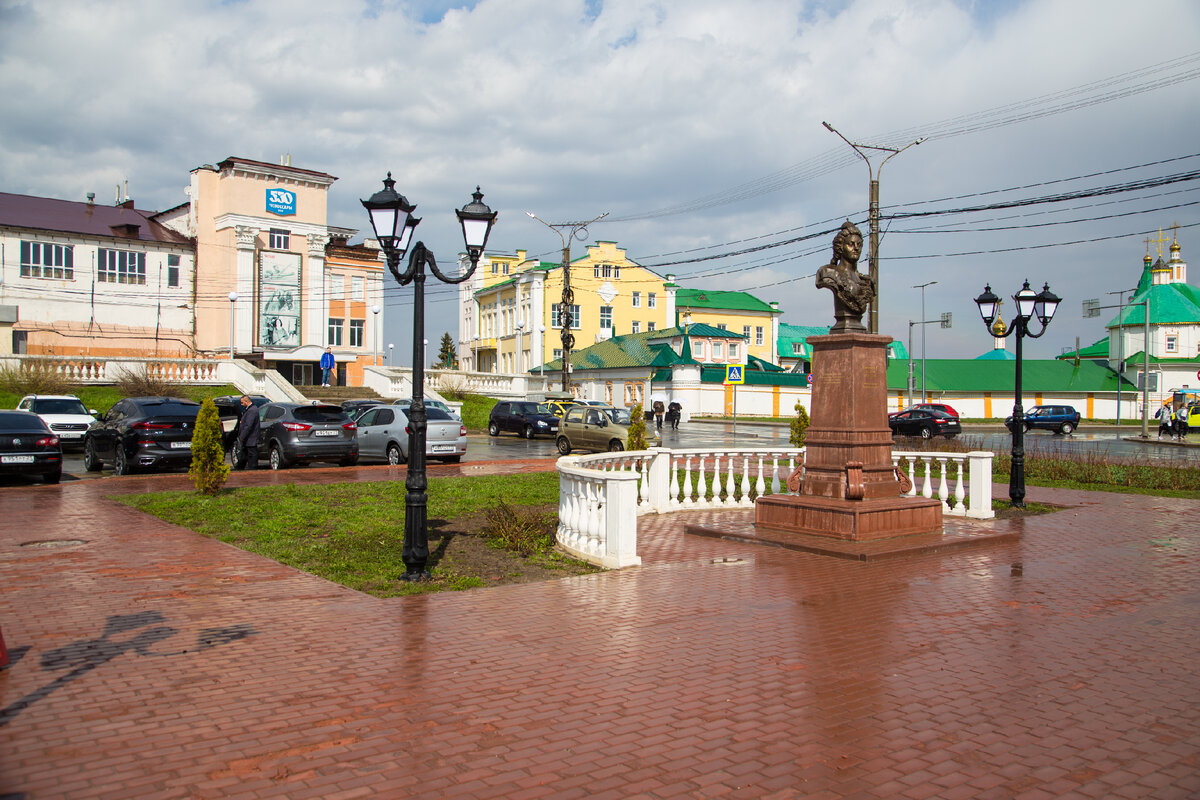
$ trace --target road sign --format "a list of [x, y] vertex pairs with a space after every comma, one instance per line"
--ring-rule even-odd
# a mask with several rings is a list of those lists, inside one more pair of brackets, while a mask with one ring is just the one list
[[806, 379], [809, 385], [812, 385], [813, 381], [813, 372], [812, 374], [811, 372], [806, 375]]
[[726, 373], [725, 384], [744, 384], [744, 367], [741, 365], [726, 365]]

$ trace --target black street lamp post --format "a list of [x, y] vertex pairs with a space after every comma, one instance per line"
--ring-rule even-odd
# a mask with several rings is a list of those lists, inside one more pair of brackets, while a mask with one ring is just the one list
[[441, 272], [432, 253], [420, 241], [413, 246], [406, 271], [400, 272], [400, 265], [420, 219], [411, 216], [416, 207], [394, 190], [394, 182], [389, 171], [383, 189], [361, 202], [368, 212], [374, 232], [386, 257], [388, 267], [400, 285], [414, 284], [413, 335], [413, 397], [407, 413], [409, 418], [409, 460], [406, 479], [405, 531], [402, 556], [406, 569], [401, 580], [419, 580], [430, 576], [425, 566], [428, 560], [426, 451], [427, 415], [424, 400], [424, 302], [425, 266], [429, 267], [437, 279], [448, 284], [462, 283], [471, 277], [483, 252], [491, 228], [498, 215], [482, 202], [483, 195], [477, 186], [472, 201], [456, 212], [463, 230], [470, 267], [462, 275], [448, 276]]
[[[1014, 507], [1023, 508], [1025, 504], [1024, 434], [1025, 430], [1022, 400], [1022, 386], [1023, 338], [1040, 338], [1045, 332], [1056, 311], [1061, 299], [1050, 291], [1047, 282], [1040, 293], [1034, 294], [1027, 279], [1022, 288], [1013, 298], [1016, 304], [1016, 316], [1003, 332], [995, 332], [992, 327], [995, 321], [1000, 300], [992, 291], [989, 283], [981, 295], [975, 299], [984, 322], [990, 332], [1002, 338], [1016, 333], [1015, 362], [1015, 391], [1012, 424], [1012, 443], [1009, 496]], [[1036, 335], [1029, 331], [1028, 322], [1032, 316], [1037, 316], [1042, 329]]]

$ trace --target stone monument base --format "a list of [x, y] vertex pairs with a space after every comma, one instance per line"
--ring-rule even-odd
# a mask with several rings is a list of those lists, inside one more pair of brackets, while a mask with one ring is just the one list
[[942, 526], [942, 501], [932, 498], [897, 497], [855, 500], [809, 496], [771, 495], [758, 498], [755, 505], [755, 526], [759, 528], [852, 541], [867, 541], [941, 531]]

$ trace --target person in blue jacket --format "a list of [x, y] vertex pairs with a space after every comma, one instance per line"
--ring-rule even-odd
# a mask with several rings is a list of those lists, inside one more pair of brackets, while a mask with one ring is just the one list
[[320, 367], [322, 370], [322, 386], [328, 387], [330, 384], [332, 373], [335, 366], [335, 360], [330, 348], [328, 346], [325, 352], [320, 359]]

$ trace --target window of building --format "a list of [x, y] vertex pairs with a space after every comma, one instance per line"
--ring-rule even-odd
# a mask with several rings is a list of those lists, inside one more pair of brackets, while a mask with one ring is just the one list
[[691, 348], [694, 358], [698, 359], [703, 359], [705, 354], [705, 345], [703, 341], [692, 341]]
[[1174, 353], [1178, 352], [1178, 335], [1166, 335], [1166, 345], [1165, 349], [1167, 353]]
[[328, 335], [327, 344], [330, 346], [341, 346], [342, 342], [343, 318], [331, 318], [328, 321]]
[[765, 334], [763, 326], [756, 326], [755, 331], [755, 344], [759, 346], [764, 345], [765, 341], [764, 336]]
[[[572, 316], [571, 327], [578, 330], [581, 326], [581, 308], [579, 304], [571, 304], [571, 318]], [[552, 327], [556, 328], [561, 327], [560, 320], [560, 313], [561, 303], [552, 305]]]
[[632, 307], [637, 308], [641, 307], [641, 295], [640, 291], [633, 291], [631, 294], [631, 299]]
[[656, 322], [652, 321], [647, 322], [647, 331], [652, 331], [656, 330]]
[[600, 309], [600, 327], [603, 329], [611, 329], [613, 326], [612, 314], [613, 310], [611, 306], [602, 306]]
[[552, 360], [558, 360], [562, 359], [563, 355], [563, 350], [560, 348], [554, 348], [552, 352]]
[[793, 355], [804, 355], [804, 344], [801, 342], [793, 342], [792, 345]]
[[502, 264], [502, 274], [507, 276], [510, 272], [510, 264], [506, 262]]
[[491, 262], [491, 271], [493, 275], [499, 274], [499, 266], [498, 262]]
[[727, 324], [725, 323], [717, 323], [716, 327], [720, 330], [728, 330]]
[[73, 280], [73, 246], [25, 241], [20, 242], [20, 273], [21, 277]]
[[746, 338], [748, 342], [751, 332], [751, 326], [745, 325], [743, 328], [743, 334]]
[[168, 287], [179, 287], [179, 271], [181, 259], [179, 255], [167, 255], [167, 283]]
[[734, 342], [730, 342], [728, 347], [729, 355], [730, 360], [739, 358], [739, 347], [738, 343]]
[[639, 320], [634, 320], [631, 324], [631, 332], [635, 334], [640, 332], [641, 328], [641, 324]]
[[361, 301], [365, 299], [365, 284], [364, 277], [360, 276], [351, 276], [351, 300]]
[[656, 293], [652, 292], [647, 292], [647, 308], [656, 308]]
[[98, 271], [97, 280], [100, 282], [145, 285], [145, 254], [139, 252], [103, 249], [98, 249]]
[[364, 336], [365, 320], [359, 319], [350, 319], [349, 336], [349, 346], [354, 347], [363, 347], [364, 343]]
[[613, 275], [614, 279], [620, 279], [621, 275], [621, 269], [620, 265], [614, 265], [613, 270]]
[[268, 239], [268, 245], [269, 249], [280, 250], [288, 250], [290, 245], [290, 231], [283, 229], [277, 229], [273, 228], [269, 230]]
[[723, 358], [723, 342], [712, 342], [712, 356], [713, 360], [718, 360]]
[[337, 300], [344, 300], [345, 296], [345, 287], [344, 276], [339, 274], [331, 275], [331, 288], [330, 299]]

